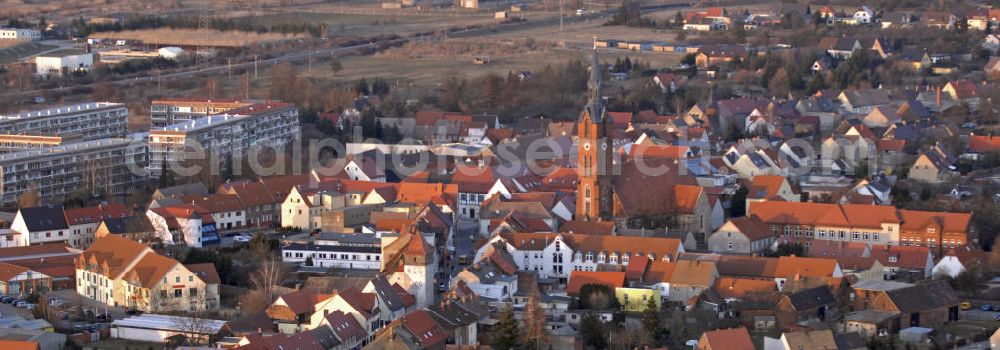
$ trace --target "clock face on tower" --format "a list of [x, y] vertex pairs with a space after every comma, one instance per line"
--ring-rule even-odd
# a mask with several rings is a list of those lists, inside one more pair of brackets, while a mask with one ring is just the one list
[[584, 145], [583, 145], [585, 150], [590, 150], [590, 148], [591, 148], [589, 143], [584, 143]]
[[607, 150], [607, 143], [602, 143], [602, 150]]

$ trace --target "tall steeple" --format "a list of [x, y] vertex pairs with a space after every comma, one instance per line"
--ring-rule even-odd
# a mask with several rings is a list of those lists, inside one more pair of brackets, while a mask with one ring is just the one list
[[588, 81], [589, 96], [588, 101], [587, 110], [591, 118], [595, 123], [599, 123], [603, 122], [604, 114], [603, 98], [601, 94], [602, 92], [602, 85], [601, 70], [596, 45], [592, 52], [592, 56], [590, 72], [590, 77]]

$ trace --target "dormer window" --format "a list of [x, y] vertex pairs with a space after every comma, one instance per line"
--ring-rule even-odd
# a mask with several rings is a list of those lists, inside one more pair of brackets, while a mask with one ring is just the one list
[[888, 259], [888, 260], [890, 263], [894, 263], [898, 261], [897, 257], [895, 256], [890, 256]]
[[603, 263], [605, 262], [606, 256], [603, 252], [598, 254], [598, 262]]
[[586, 256], [586, 260], [589, 261], [593, 261], [594, 257], [594, 256], [592, 252], [588, 252]]
[[622, 257], [622, 262], [626, 264], [630, 263], [629, 262], [629, 258], [630, 259], [629, 255], [626, 255]]

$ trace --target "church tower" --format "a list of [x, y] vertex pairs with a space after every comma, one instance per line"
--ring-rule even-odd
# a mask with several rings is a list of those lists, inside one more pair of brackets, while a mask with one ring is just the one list
[[578, 149], [578, 175], [576, 212], [575, 219], [580, 220], [594, 221], [603, 220], [613, 220], [613, 192], [611, 182], [612, 156], [613, 146], [607, 136], [608, 122], [601, 92], [602, 85], [601, 70], [596, 47], [592, 55], [592, 61], [588, 85], [589, 91], [589, 98], [587, 106], [581, 113], [577, 123]]

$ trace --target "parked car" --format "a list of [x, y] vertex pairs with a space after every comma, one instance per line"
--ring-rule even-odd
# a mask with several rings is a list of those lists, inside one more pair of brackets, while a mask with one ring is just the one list
[[0, 298], [0, 302], [5, 303], [11, 303], [11, 302], [16, 299], [12, 296], [2, 296], [4, 297]]
[[987, 304], [985, 304], [981, 307], [982, 311], [991, 311], [991, 305]]
[[969, 310], [972, 308], [972, 304], [970, 302], [966, 301], [967, 302], [963, 302], [960, 304], [960, 308], [963, 310]]
[[226, 237], [230, 237], [241, 236], [245, 235], [245, 234], [238, 232], [230, 232], [223, 235]]
[[234, 237], [234, 242], [247, 243], [251, 241], [251, 237], [247, 235], [242, 235]]
[[126, 312], [127, 315], [136, 315], [141, 314], [141, 311], [136, 309], [127, 309]]

